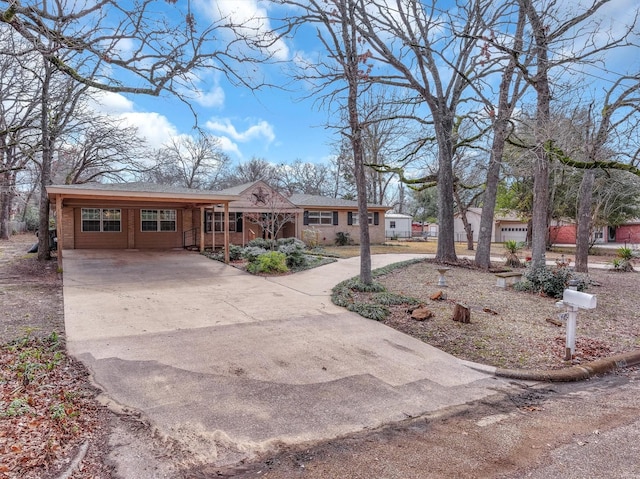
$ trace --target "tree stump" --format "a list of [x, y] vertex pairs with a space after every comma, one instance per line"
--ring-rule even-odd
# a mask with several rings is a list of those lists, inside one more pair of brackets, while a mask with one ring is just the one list
[[460, 303], [456, 303], [453, 315], [453, 321], [457, 321], [463, 323], [470, 323], [470, 309], [466, 306]]

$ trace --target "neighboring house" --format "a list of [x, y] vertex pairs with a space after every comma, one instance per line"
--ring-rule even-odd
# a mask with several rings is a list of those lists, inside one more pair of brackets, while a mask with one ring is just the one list
[[424, 222], [420, 222], [414, 221], [411, 226], [412, 230], [412, 237], [421, 237], [425, 238], [430, 237], [434, 237], [434, 238], [438, 236], [438, 224], [431, 224]]
[[410, 238], [412, 235], [412, 224], [413, 220], [412, 216], [396, 213], [387, 213], [385, 216], [385, 234], [387, 238]]
[[[615, 228], [615, 232], [614, 241], [618, 243], [625, 243], [640, 244], [640, 218], [629, 221], [626, 223]], [[609, 233], [609, 238], [613, 237]], [[614, 228], [611, 226], [610, 230]]]
[[[611, 226], [607, 226], [597, 229], [593, 234], [593, 240], [595, 244], [610, 243], [631, 243], [633, 244], [640, 243], [640, 219], [635, 219], [617, 227]], [[576, 244], [577, 230], [577, 224], [566, 221], [550, 227], [550, 242], [553, 244]]]
[[[228, 254], [229, 244], [244, 245], [253, 238], [269, 236], [266, 226], [272, 218], [278, 220], [277, 237], [296, 237], [304, 240], [304, 233], [314, 234], [319, 244], [333, 244], [337, 232], [348, 233], [357, 244], [359, 237], [358, 202], [306, 195], [294, 195], [288, 198], [271, 189], [266, 183], [260, 181], [221, 191], [204, 191], [142, 183], [57, 185], [47, 187], [48, 196], [56, 212], [59, 249], [131, 249], [152, 248], [163, 249], [193, 247], [200, 249], [223, 247]], [[388, 207], [372, 204], [369, 211], [370, 239], [372, 243], [384, 243], [384, 215]]]
[[[501, 213], [495, 212], [492, 236], [494, 242], [504, 242], [508, 240], [514, 240], [520, 242], [526, 241], [528, 227], [527, 222], [523, 220], [513, 213]], [[477, 243], [479, 233], [482, 208], [474, 207], [468, 209], [466, 217], [471, 227], [473, 234], [473, 241]], [[454, 216], [454, 235], [455, 241], [461, 242], [465, 242], [467, 239], [462, 220], [459, 213]]]

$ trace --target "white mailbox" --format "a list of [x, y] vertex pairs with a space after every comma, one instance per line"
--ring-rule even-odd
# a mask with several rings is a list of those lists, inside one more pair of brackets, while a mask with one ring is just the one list
[[597, 304], [596, 296], [589, 294], [569, 289], [565, 289], [563, 295], [563, 303], [567, 306], [571, 306], [576, 307], [582, 309], [595, 309]]

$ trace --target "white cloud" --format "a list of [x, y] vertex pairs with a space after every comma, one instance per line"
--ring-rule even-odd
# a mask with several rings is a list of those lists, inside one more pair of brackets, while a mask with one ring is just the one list
[[242, 159], [243, 156], [237, 144], [232, 141], [229, 138], [222, 136], [219, 137], [217, 137], [219, 141], [219, 146], [222, 151], [226, 153], [232, 153], [236, 155]]
[[162, 147], [171, 137], [178, 135], [177, 129], [167, 117], [157, 112], [139, 112], [135, 111], [135, 104], [123, 95], [116, 93], [97, 91], [92, 95], [88, 106], [99, 114], [105, 115], [122, 121], [124, 125], [137, 128], [139, 136], [145, 138], [150, 148], [154, 149]]
[[225, 99], [225, 94], [223, 89], [218, 86], [213, 86], [209, 91], [199, 90], [199, 89], [194, 91], [193, 94], [195, 94], [195, 101], [200, 105], [204, 107], [214, 108], [215, 107], [223, 107]]
[[[227, 20], [238, 26], [235, 31], [239, 34], [257, 38], [269, 38], [273, 39], [271, 22], [263, 2], [256, 0], [198, 0], [199, 6], [207, 15], [213, 21]], [[283, 40], [279, 39], [269, 43], [268, 52], [274, 59], [282, 61], [289, 59], [289, 48]]]
[[128, 112], [119, 115], [127, 124], [137, 128], [139, 136], [146, 138], [150, 148], [159, 148], [172, 137], [177, 135], [178, 133], [175, 127], [165, 116], [155, 112]]
[[113, 115], [122, 114], [120, 113], [133, 111], [134, 107], [134, 103], [130, 100], [121, 94], [102, 91], [97, 91], [91, 95], [90, 107], [101, 113]]
[[263, 138], [267, 140], [267, 143], [272, 143], [275, 139], [275, 134], [272, 125], [267, 122], [262, 120], [242, 131], [238, 131], [229, 119], [213, 119], [206, 122], [205, 126], [212, 131], [223, 134], [238, 142], [246, 142]]

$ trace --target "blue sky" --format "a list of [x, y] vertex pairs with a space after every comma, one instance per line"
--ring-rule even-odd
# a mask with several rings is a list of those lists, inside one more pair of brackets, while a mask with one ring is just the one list
[[[327, 161], [332, 151], [332, 133], [324, 127], [327, 120], [327, 113], [314, 107], [310, 100], [300, 101], [305, 93], [293, 85], [285, 89], [270, 87], [255, 90], [233, 85], [221, 73], [213, 71], [200, 71], [195, 82], [198, 90], [188, 93], [196, 99], [190, 102], [198, 117], [198, 125], [219, 138], [221, 148], [235, 161], [245, 161], [257, 156], [273, 163], [290, 163], [298, 159], [308, 162], [321, 163]], [[194, 116], [186, 105], [167, 94], [158, 98], [149, 96], [103, 93], [100, 100], [101, 110], [125, 118], [128, 123], [137, 127], [140, 135], [146, 137], [151, 147], [158, 147], [173, 135], [193, 134]], [[197, 0], [193, 3], [196, 7], [201, 23], [211, 19], [213, 14], [209, 9], [214, 5], [238, 21], [265, 14], [264, 3], [254, 0]], [[299, 38], [278, 44], [276, 58], [289, 63], [298, 51], [314, 50], [313, 36], [304, 40]], [[282, 85], [292, 80], [283, 73], [287, 63], [262, 67], [271, 83]]]
[[[199, 125], [220, 139], [221, 148], [236, 162], [258, 157], [273, 163], [290, 163], [297, 159], [317, 163], [326, 162], [334, 152], [332, 144], [337, 139], [333, 131], [326, 128], [328, 113], [314, 105], [311, 100], [300, 100], [307, 93], [294, 85], [290, 87], [293, 91], [271, 88], [254, 91], [230, 84], [221, 72], [212, 71], [200, 71], [194, 82], [197, 89], [189, 93], [197, 98], [191, 103], [198, 116]], [[151, 147], [158, 148], [172, 136], [192, 134], [194, 121], [192, 113], [186, 105], [167, 95], [158, 98], [145, 96], [129, 96], [109, 93], [102, 96], [101, 109], [126, 119], [128, 123], [137, 127], [141, 135], [146, 137]], [[221, 14], [232, 17], [238, 24], [256, 17], [272, 17], [275, 13], [269, 3], [258, 0], [191, 0], [200, 24], [213, 20]], [[309, 28], [296, 38], [277, 43], [274, 47], [275, 57], [284, 63], [261, 67], [270, 82], [283, 85], [291, 80], [282, 72], [298, 57], [308, 57], [321, 52], [319, 43]], [[602, 11], [607, 27], [615, 18], [624, 20], [637, 6], [637, 0], [614, 0]], [[627, 51], [626, 57], [611, 60], [607, 65], [618, 70], [634, 64], [637, 70], [640, 60], [640, 54], [629, 58]], [[580, 0], [564, 0], [568, 6], [586, 2]], [[594, 73], [606, 78], [608, 74], [599, 67]], [[274, 25], [267, 21], [257, 28], [268, 29]], [[593, 87], [597, 79], [590, 77], [589, 87]]]

